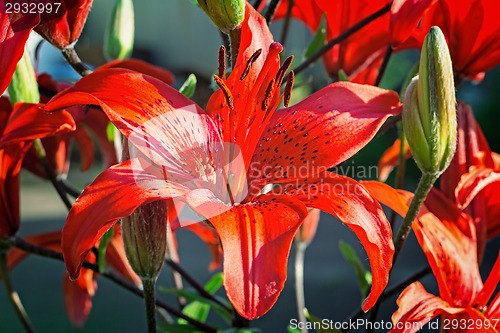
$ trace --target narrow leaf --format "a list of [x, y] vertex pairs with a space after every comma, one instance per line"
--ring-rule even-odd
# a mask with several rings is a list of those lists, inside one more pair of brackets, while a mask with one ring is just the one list
[[304, 55], [305, 58], [308, 58], [317, 51], [323, 46], [326, 45], [327, 40], [326, 35], [326, 19], [324, 14], [323, 16], [320, 25], [313, 38], [307, 48]]
[[318, 326], [320, 327], [314, 330], [318, 331], [316, 332], [323, 333], [341, 333], [341, 331], [332, 327], [325, 327], [324, 329], [324, 326], [328, 326], [330, 325], [325, 325], [323, 324], [323, 320], [315, 316], [310, 314], [306, 308], [304, 308], [304, 312], [306, 316], [307, 319], [313, 323], [313, 327], [315, 323], [317, 327]]
[[196, 76], [194, 74], [190, 74], [181, 87], [179, 91], [181, 93], [188, 98], [192, 97], [194, 93], [196, 88], [197, 80]]
[[361, 293], [363, 298], [367, 295], [371, 285], [372, 281], [372, 277], [371, 273], [367, 271], [362, 264], [356, 253], [352, 247], [348, 244], [342, 241], [339, 242], [339, 247], [344, 257], [356, 270], [357, 278]]

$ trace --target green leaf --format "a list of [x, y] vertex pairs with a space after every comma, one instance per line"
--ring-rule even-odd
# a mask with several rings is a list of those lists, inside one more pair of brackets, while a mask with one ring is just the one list
[[307, 58], [309, 57], [317, 51], [327, 43], [326, 34], [326, 18], [324, 14], [323, 16], [320, 25], [313, 38], [307, 48], [304, 54], [304, 57]]
[[[205, 322], [208, 316], [210, 309], [210, 305], [206, 303], [198, 301], [193, 301], [184, 307], [182, 311], [184, 314], [192, 318], [201, 322]], [[222, 285], [222, 273], [216, 273], [204, 287], [208, 292], [212, 294], [216, 292]], [[178, 322], [180, 324], [187, 324], [187, 321], [179, 317]]]
[[110, 228], [101, 238], [101, 240], [98, 251], [98, 261], [97, 259], [98, 264], [99, 272], [103, 273], [106, 269], [106, 262], [105, 258], [106, 250], [108, 244], [113, 234], [114, 230], [114, 228]]
[[342, 241], [339, 242], [339, 247], [344, 257], [356, 270], [357, 277], [362, 297], [366, 297], [369, 291], [372, 281], [372, 276], [370, 272], [366, 271], [360, 260], [357, 255], [353, 248], [348, 244]]
[[328, 328], [324, 328], [322, 327], [327, 325], [323, 325], [322, 319], [310, 314], [306, 308], [304, 308], [304, 313], [306, 316], [306, 318], [314, 324], [315, 323], [319, 323], [316, 325], [320, 327], [319, 328], [315, 330], [320, 333], [341, 333], [341, 331], [332, 327]]
[[340, 69], [338, 72], [338, 77], [339, 81], [344, 81], [348, 82], [350, 81], [349, 76], [345, 73], [343, 69]]
[[302, 332], [298, 329], [295, 329], [289, 326], [287, 328], [287, 332], [290, 333], [300, 333]]
[[106, 132], [107, 138], [109, 142], [114, 142], [115, 138], [116, 130], [117, 130], [115, 126], [112, 122], [109, 122], [106, 128]]
[[196, 76], [194, 74], [190, 74], [181, 87], [179, 91], [180, 92], [185, 96], [190, 99], [194, 93], [196, 88], [197, 80]]
[[263, 332], [259, 329], [257, 328], [230, 328], [219, 332], [222, 333], [259, 333]]

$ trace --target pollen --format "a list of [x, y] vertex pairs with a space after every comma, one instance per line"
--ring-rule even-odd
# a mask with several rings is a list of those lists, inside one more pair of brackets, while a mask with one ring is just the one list
[[269, 105], [270, 102], [273, 96], [273, 94], [275, 79], [272, 79], [269, 84], [266, 90], [265, 94], [264, 99], [261, 106], [262, 110], [262, 111], [266, 111], [268, 109]]
[[233, 99], [231, 92], [224, 82], [224, 80], [219, 77], [220, 76], [214, 75], [214, 79], [216, 83], [219, 87], [223, 93], [226, 99], [228, 106], [231, 110], [234, 110]]
[[289, 56], [284, 62], [283, 64], [278, 71], [278, 72], [276, 75], [276, 81], [278, 84], [278, 86], [281, 85], [284, 75], [289, 68], [293, 59], [293, 56]]
[[284, 95], [284, 106], [287, 107], [288, 107], [290, 102], [294, 79], [294, 73], [295, 72], [291, 71], [288, 76], [287, 81], [285, 88]]
[[219, 50], [219, 54], [218, 59], [219, 63], [218, 72], [218, 76], [224, 80], [225, 80], [225, 71], [226, 73], [225, 60], [226, 48], [222, 45]]
[[240, 78], [240, 80], [244, 80], [249, 73], [250, 70], [253, 63], [258, 59], [262, 52], [262, 49], [258, 49], [258, 50], [254, 52], [254, 53], [248, 60], [245, 68]]

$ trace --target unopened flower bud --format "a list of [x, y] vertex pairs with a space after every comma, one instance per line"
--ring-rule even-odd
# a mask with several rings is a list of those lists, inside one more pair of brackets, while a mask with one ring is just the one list
[[105, 34], [104, 51], [104, 55], [108, 61], [117, 60], [117, 59], [122, 60], [130, 57], [133, 49], [134, 41], [134, 32], [135, 28], [134, 23], [134, 9], [132, 0], [116, 0], [108, 27]]
[[39, 103], [40, 98], [36, 76], [29, 55], [25, 49], [24, 55], [18, 63], [10, 84], [8, 87], [9, 98], [13, 106], [16, 102], [34, 103]]
[[211, 19], [224, 33], [228, 33], [232, 30], [239, 28], [244, 20], [246, 0], [198, 0], [198, 3]]
[[298, 230], [297, 230], [294, 241], [309, 244], [312, 240], [314, 238], [319, 220], [320, 214], [320, 210], [313, 208], [309, 210], [308, 216], [304, 220]]
[[456, 148], [457, 134], [456, 108], [455, 91], [451, 59], [444, 36], [438, 27], [432, 27], [425, 38], [421, 53], [419, 75], [412, 80], [405, 93], [402, 115], [403, 127], [415, 161], [423, 173], [439, 175], [447, 168], [454, 154]]
[[166, 200], [160, 200], [145, 204], [139, 207], [128, 217], [122, 219], [122, 234], [126, 255], [131, 266], [137, 275], [143, 279], [155, 279], [159, 273], [164, 262], [166, 247], [166, 227], [167, 205]]

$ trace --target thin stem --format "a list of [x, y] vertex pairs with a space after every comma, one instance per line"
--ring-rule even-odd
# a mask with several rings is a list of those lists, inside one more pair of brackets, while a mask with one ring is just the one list
[[34, 331], [29, 318], [23, 306], [18, 294], [13, 285], [10, 277], [10, 273], [7, 266], [7, 253], [5, 249], [0, 249], [0, 271], [3, 282], [6, 289], [7, 295], [14, 309], [26, 332], [30, 333]]
[[298, 315], [299, 322], [303, 324], [301, 330], [302, 333], [307, 333], [308, 330], [305, 324], [306, 323], [306, 319], [304, 311], [305, 307], [304, 279], [304, 260], [305, 250], [308, 245], [304, 242], [297, 242], [295, 248], [295, 285], [296, 299]]
[[[397, 189], [402, 189], [404, 184], [404, 180], [406, 165], [406, 155], [407, 151], [406, 146], [406, 137], [404, 131], [400, 127], [400, 149], [398, 159], [398, 164], [396, 168], [396, 172], [395, 187]], [[391, 215], [390, 222], [391, 229], [393, 229], [397, 213], [393, 210]]]
[[288, 35], [291, 18], [291, 14], [294, 3], [294, 0], [289, 0], [286, 14], [283, 27], [281, 38], [280, 40], [283, 47], [285, 47], [286, 40]]
[[72, 204], [68, 198], [65, 190], [60, 183], [58, 176], [52, 168], [46, 154], [46, 152], [40, 139], [33, 139], [32, 144], [37, 156], [41, 162], [48, 177], [54, 187], [68, 210], [71, 210]]
[[271, 1], [264, 16], [268, 25], [269, 25], [274, 15], [280, 0], [271, 0]]
[[148, 333], [156, 333], [156, 320], [155, 285], [156, 279], [144, 278], [142, 280], [144, 296], [146, 315], [147, 325], [147, 329]]
[[258, 8], [261, 4], [263, 0], [256, 0], [254, 4], [253, 3], [253, 7], [257, 10], [258, 10]]
[[77, 198], [80, 196], [81, 192], [82, 191], [78, 190], [75, 188], [70, 184], [69, 184], [67, 180], [63, 178], [59, 178], [58, 181], [61, 186], [65, 191], [66, 193], [75, 198]]
[[389, 44], [384, 55], [384, 57], [380, 69], [379, 67], [379, 72], [377, 76], [376, 80], [374, 84], [375, 86], [379, 86], [382, 79], [387, 68], [387, 66], [391, 57], [392, 53], [393, 50], [391, 45]]
[[188, 283], [203, 297], [213, 301], [225, 309], [229, 312], [232, 312], [232, 309], [228, 308], [225, 304], [211, 294], [200, 284], [181, 266], [170, 258], [167, 257], [165, 260], [165, 263], [180, 274], [186, 281]]
[[[45, 257], [63, 261], [63, 256], [61, 252], [56, 251], [37, 246], [28, 242], [21, 238], [15, 237], [13, 240], [13, 246], [32, 254], [36, 254]], [[171, 314], [185, 320], [202, 331], [209, 333], [216, 333], [217, 330], [206, 324], [193, 319], [170, 305], [156, 298], [156, 305], [162, 308]], [[101, 274], [104, 277], [127, 290], [140, 297], [144, 297], [144, 293], [133, 283], [122, 278], [112, 271], [108, 271]], [[82, 267], [89, 269], [95, 272], [99, 273], [99, 269], [97, 265], [84, 260]]]
[[242, 29], [239, 28], [232, 30], [229, 33], [230, 44], [231, 60], [231, 65], [233, 69], [236, 64], [237, 59], [239, 50], [241, 34], [241, 30]]
[[395, 247], [395, 251], [393, 259], [393, 266], [397, 259], [403, 245], [411, 230], [412, 224], [419, 212], [421, 207], [425, 200], [434, 183], [439, 176], [435, 174], [426, 174], [424, 173], [421, 178], [416, 190], [414, 196], [407, 213], [405, 216], [397, 234], [394, 243]]
[[[382, 8], [352, 26], [340, 34], [318, 50], [298, 66], [294, 69], [295, 75], [296, 75], [311, 65], [325, 53], [331, 49], [332, 47], [346, 39], [359, 30], [368, 24], [386, 13], [391, 9], [392, 1], [386, 5]], [[286, 82], [286, 80], [283, 81]]]
[[66, 60], [72, 67], [75, 71], [83, 77], [88, 75], [92, 73], [92, 69], [91, 71], [81, 60], [75, 50], [72, 46], [62, 49], [61, 51]]
[[377, 137], [385, 133], [386, 132], [399, 122], [400, 122], [402, 118], [400, 114], [396, 116], [389, 117], [385, 122], [380, 128], [375, 137]]
[[[167, 241], [167, 252], [172, 262], [178, 263], [179, 259], [177, 249], [175, 248], [173, 234], [170, 224], [171, 223], [167, 223], [166, 233]], [[178, 290], [183, 290], [183, 285], [182, 278], [179, 272], [173, 269], [172, 270], [172, 276], [174, 283], [175, 288]], [[186, 299], [182, 297], [178, 296], [177, 298], [179, 306], [182, 310], [186, 304]]]

